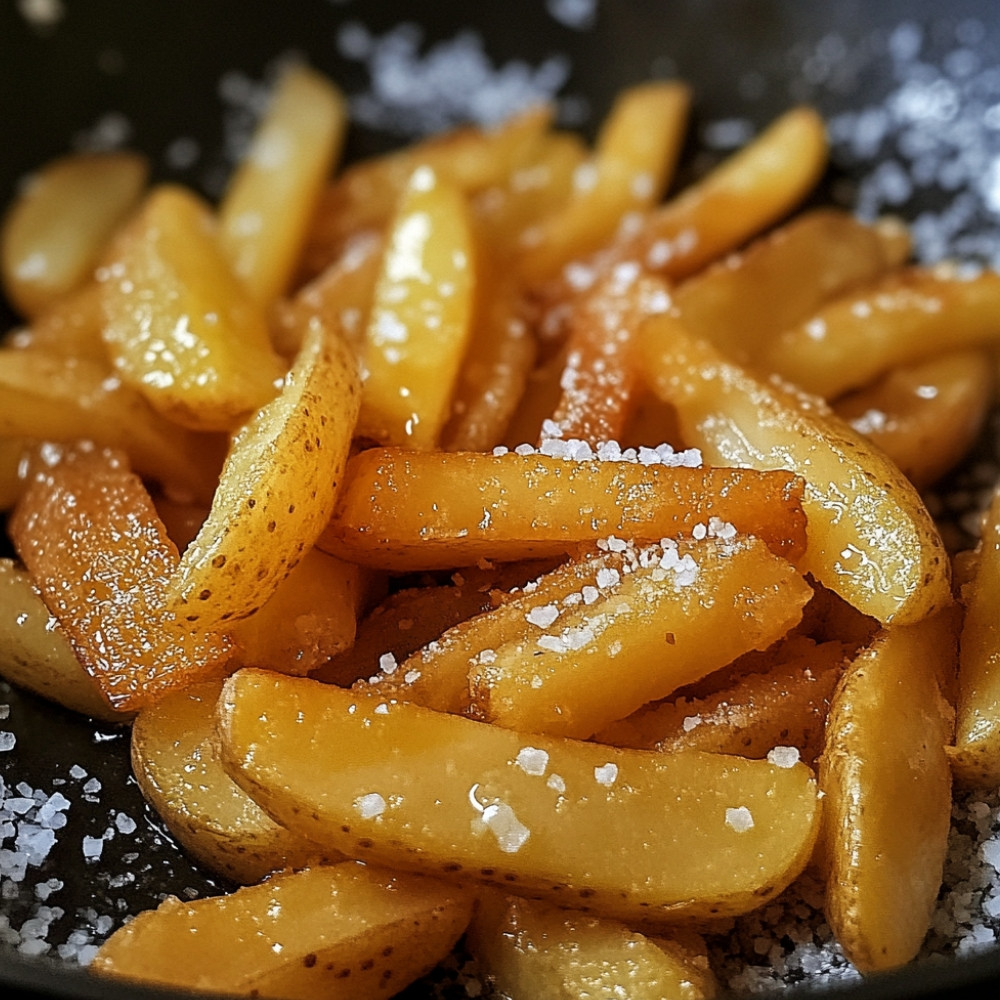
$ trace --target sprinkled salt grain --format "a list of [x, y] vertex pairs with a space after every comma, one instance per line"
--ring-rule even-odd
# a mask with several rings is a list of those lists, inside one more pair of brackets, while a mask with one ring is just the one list
[[566, 793], [566, 785], [564, 780], [560, 775], [553, 773], [547, 779], [546, 784], [548, 788], [560, 794]]
[[12, 751], [16, 743], [16, 735], [12, 732], [0, 731], [0, 752]]
[[82, 850], [84, 858], [88, 861], [96, 860], [100, 858], [103, 851], [105, 841], [103, 837], [98, 837], [84, 836], [82, 842]]
[[995, 870], [1000, 871], [1000, 839], [991, 839], [982, 844], [980, 851], [980, 855], [983, 860], [992, 866]]
[[10, 706], [7, 704], [0, 704], [0, 721], [7, 720], [10, 716]]
[[682, 721], [682, 728], [684, 732], [691, 732], [701, 724], [703, 720], [700, 714], [694, 714], [696, 715], [685, 717]]
[[560, 613], [558, 608], [554, 603], [540, 607], [532, 608], [525, 616], [526, 620], [531, 624], [541, 628], [546, 628], [555, 622]]
[[379, 657], [379, 668], [382, 673], [389, 675], [394, 673], [398, 665], [395, 657], [392, 652], [386, 652]]
[[499, 802], [486, 807], [483, 811], [479, 822], [495, 836], [499, 849], [505, 853], [516, 853], [526, 843], [530, 836], [530, 830], [519, 821], [513, 809], [507, 803]]
[[597, 587], [603, 589], [613, 587], [620, 583], [621, 577], [617, 569], [604, 567], [599, 569], [596, 578]]
[[133, 833], [137, 829], [137, 825], [134, 819], [126, 814], [119, 811], [115, 817], [115, 825], [117, 830], [121, 833], [127, 835]]
[[523, 748], [518, 752], [515, 762], [517, 766], [527, 774], [534, 776], [543, 776], [548, 766], [549, 754], [544, 750], [528, 746]]
[[539, 637], [536, 644], [542, 649], [550, 652], [559, 653], [566, 652], [568, 647], [565, 641], [560, 637], [546, 634]]
[[357, 797], [354, 801], [354, 808], [358, 812], [362, 819], [370, 819], [380, 815], [386, 810], [386, 800], [379, 793], [369, 793]]
[[597, 0], [545, 0], [545, 7], [550, 16], [564, 26], [580, 31], [588, 30], [594, 26], [597, 14]]
[[752, 815], [749, 809], [744, 806], [733, 808], [727, 808], [725, 811], [725, 824], [736, 832], [740, 833], [748, 831], [754, 827], [754, 823]]
[[600, 592], [598, 588], [590, 585], [584, 585], [581, 589], [582, 600], [585, 605], [591, 605], [600, 599]]
[[75, 764], [70, 767], [69, 772], [71, 777], [77, 780], [81, 780], [87, 776], [88, 772], [78, 764]]
[[792, 767], [799, 762], [800, 756], [799, 750], [795, 747], [789, 746], [776, 746], [768, 752], [767, 759], [770, 763], [778, 767], [787, 769]]
[[594, 775], [595, 781], [605, 787], [611, 787], [616, 781], [618, 777], [618, 766], [612, 762], [608, 762], [603, 765], [594, 767]]

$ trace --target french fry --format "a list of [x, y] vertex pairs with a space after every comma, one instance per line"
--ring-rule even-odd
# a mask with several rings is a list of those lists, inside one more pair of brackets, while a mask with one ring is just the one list
[[371, 449], [355, 456], [349, 463], [334, 515], [317, 543], [323, 549], [366, 565], [401, 571], [474, 565], [481, 558], [509, 561], [570, 553], [576, 546], [613, 535], [650, 541], [689, 532], [714, 517], [733, 524], [739, 531], [762, 538], [778, 554], [794, 560], [804, 549], [805, 522], [798, 510], [800, 482], [791, 474], [762, 475], [741, 470], [645, 464], [630, 461], [572, 460], [541, 454], [414, 453], [396, 449]]
[[1000, 780], [1000, 645], [996, 612], [1000, 598], [1000, 493], [994, 495], [983, 524], [978, 556], [970, 572], [970, 579], [962, 593], [965, 607], [964, 623], [961, 630], [955, 746], [951, 756], [952, 769], [957, 781], [966, 786], [995, 787]]
[[626, 996], [631, 1000], [662, 1000], [667, 997], [683, 1000], [709, 1000], [716, 995], [717, 984], [710, 968], [705, 942], [692, 932], [679, 932], [667, 939], [647, 936], [634, 932], [618, 921], [595, 917], [511, 896], [489, 893], [481, 896], [466, 942], [489, 983], [501, 994], [512, 997], [543, 997], [570, 1000], [591, 996]]
[[673, 176], [686, 128], [691, 97], [690, 88], [681, 83], [660, 81], [632, 87], [620, 94], [602, 126], [591, 162], [584, 164], [574, 178], [574, 191], [565, 205], [525, 234], [518, 268], [527, 284], [554, 277], [567, 262], [593, 253], [613, 236], [626, 213], [647, 209], [659, 200]]
[[30, 438], [10, 437], [0, 437], [0, 511], [7, 511], [13, 507], [22, 493], [24, 484], [21, 474], [22, 458], [34, 448], [34, 443]]
[[[189, 902], [169, 896], [157, 910], [143, 913], [119, 930], [101, 947], [90, 967], [97, 975], [199, 991], [306, 1000], [364, 1000], [393, 994], [424, 974], [448, 954], [470, 920], [473, 900], [466, 891], [428, 879], [385, 872], [348, 862], [278, 875], [265, 882], [230, 894]], [[231, 947], [234, 936], [242, 942], [239, 948]]]
[[515, 640], [481, 648], [468, 659], [472, 717], [518, 731], [583, 738], [731, 662], [750, 649], [764, 649], [797, 623], [812, 591], [793, 568], [756, 540], [739, 540], [726, 534], [726, 540], [624, 551], [621, 571], [608, 567], [598, 571], [594, 582], [571, 595], [577, 600], [540, 604], [534, 591], [503, 609], [511, 615], [517, 607], [531, 627], [526, 634], [523, 624]]
[[138, 710], [166, 692], [218, 674], [232, 650], [224, 636], [198, 632], [164, 608], [163, 601], [168, 578], [176, 571], [178, 552], [168, 539], [147, 492], [120, 454], [81, 447], [57, 452], [51, 447], [44, 452], [9, 523], [9, 533], [37, 588], [108, 704], [118, 711]]
[[26, 316], [34, 318], [86, 282], [113, 232], [137, 203], [146, 182], [149, 167], [146, 159], [137, 153], [117, 152], [108, 154], [74, 154], [54, 160], [34, 176], [7, 213], [0, 227], [0, 277], [9, 300]]
[[915, 956], [929, 928], [943, 873], [951, 815], [951, 779], [946, 748], [953, 736], [954, 713], [941, 694], [940, 679], [954, 672], [957, 655], [953, 616], [946, 613], [911, 626], [890, 626], [850, 666], [835, 693], [826, 731], [826, 747], [820, 762], [820, 783], [824, 793], [823, 845], [830, 868], [826, 907], [828, 920], [847, 956], [862, 973], [869, 973], [900, 966]]
[[[814, 778], [804, 764], [790, 768], [718, 755], [685, 754], [670, 756], [522, 734], [382, 698], [378, 692], [347, 691], [308, 680], [243, 669], [228, 680], [218, 707], [222, 755], [229, 774], [276, 819], [322, 844], [371, 863], [473, 879], [630, 921], [650, 922], [740, 913], [773, 897], [801, 871], [811, 853], [819, 819]], [[608, 849], [607, 830], [616, 830], [615, 848]]]
[[209, 516], [169, 580], [164, 597], [169, 610], [181, 619], [207, 630], [254, 614], [309, 549], [331, 515], [338, 485], [341, 481], [359, 406], [359, 386], [355, 360], [347, 346], [318, 320], [310, 325], [301, 351], [275, 399], [258, 411], [236, 437], [224, 466]]
[[956, 465], [972, 446], [982, 427], [994, 395], [996, 379], [994, 360], [986, 352], [970, 350], [947, 353], [913, 365], [897, 366], [872, 385], [840, 398], [833, 403], [834, 412], [888, 454], [918, 489], [930, 486]]
[[131, 754], [133, 773], [144, 796], [179, 842], [202, 866], [240, 885], [255, 883], [274, 871], [330, 861], [329, 852], [274, 823], [225, 773], [214, 744], [214, 716], [222, 681], [207, 681], [169, 694], [139, 713], [132, 727]]
[[217, 243], [214, 220], [209, 208], [184, 188], [167, 186], [152, 191], [137, 217], [119, 235], [100, 276], [105, 324], [102, 332], [115, 368], [122, 379], [143, 393], [155, 408], [177, 423], [200, 430], [234, 430], [253, 411], [272, 398], [285, 367], [272, 349], [264, 314], [232, 273]]
[[294, 270], [323, 187], [341, 150], [347, 117], [346, 100], [326, 77], [303, 66], [292, 66], [281, 76], [263, 119], [257, 126], [249, 149], [229, 183], [219, 207], [219, 242], [235, 273], [254, 300], [267, 306], [285, 291]]
[[893, 272], [864, 290], [847, 293], [826, 305], [809, 319], [779, 334], [759, 361], [766, 370], [773, 371], [807, 391], [831, 399], [848, 390], [865, 385], [897, 365], [917, 363], [948, 350], [995, 345], [1000, 334], [1000, 274], [985, 270], [969, 277], [946, 267], [934, 269], [912, 268]]
[[799, 567], [863, 612], [881, 621], [916, 622], [951, 603], [949, 567], [941, 537], [918, 494], [895, 465], [829, 412], [821, 400], [799, 394], [785, 386], [756, 379], [745, 370], [724, 360], [711, 345], [690, 336], [674, 318], [662, 314], [647, 321], [641, 333], [644, 367], [654, 391], [676, 406], [685, 440], [701, 449], [708, 462], [794, 471], [807, 480], [803, 506], [809, 519], [808, 546]]
[[595, 741], [609, 745], [674, 752], [692, 750], [739, 755], [757, 759], [765, 757], [776, 747], [793, 747], [808, 764], [822, 751], [824, 727], [831, 695], [848, 655], [849, 645], [831, 640], [786, 658], [777, 652], [774, 665], [765, 672], [747, 672], [731, 685], [704, 697], [680, 698], [648, 706], [594, 734]]
[[673, 309], [690, 332], [710, 340], [730, 359], [742, 364], [753, 363], [780, 332], [808, 318], [830, 298], [882, 275], [891, 266], [899, 264], [908, 246], [905, 228], [889, 221], [871, 227], [845, 213], [831, 209], [817, 209], [802, 214], [750, 245], [744, 252], [716, 263], [677, 287], [671, 295]]
[[0, 673], [5, 679], [84, 715], [108, 721], [126, 721], [129, 717], [110, 708], [93, 680], [84, 669], [62, 629], [53, 623], [51, 614], [26, 570], [9, 559], [0, 560]]
[[96, 280], [88, 280], [84, 284], [61, 297], [33, 319], [29, 325], [14, 332], [3, 344], [8, 347], [39, 349], [44, 352], [64, 357], [89, 361], [108, 367], [108, 357], [101, 333], [104, 321], [100, 285]]

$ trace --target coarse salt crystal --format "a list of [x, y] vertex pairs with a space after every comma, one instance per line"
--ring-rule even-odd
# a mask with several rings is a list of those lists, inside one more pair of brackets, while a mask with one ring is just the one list
[[744, 806], [733, 808], [727, 808], [725, 812], [725, 824], [738, 833], [746, 832], [754, 827], [754, 823], [752, 815], [749, 809]]
[[787, 769], [792, 767], [799, 762], [800, 758], [799, 750], [795, 747], [791, 746], [776, 746], [768, 752], [767, 759], [770, 763], [778, 767]]
[[527, 774], [534, 776], [543, 776], [548, 766], [549, 755], [545, 750], [529, 746], [526, 746], [519, 751], [515, 760], [516, 765]]
[[594, 777], [597, 782], [605, 787], [610, 787], [617, 781], [619, 768], [616, 763], [608, 762], [603, 765], [594, 767]]
[[362, 795], [358, 797], [354, 800], [354, 807], [362, 819], [372, 819], [382, 814], [386, 808], [386, 801], [382, 795], [373, 792]]

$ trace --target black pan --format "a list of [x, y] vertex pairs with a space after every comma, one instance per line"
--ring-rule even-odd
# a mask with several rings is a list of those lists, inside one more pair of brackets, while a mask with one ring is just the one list
[[[951, 252], [989, 263], [1000, 259], [1000, 18], [992, 1], [832, 0], [823, 3], [783, 0], [546, 0], [412, 5], [371, 0], [132, 0], [7, 0], [0, 8], [0, 118], [6, 151], [0, 158], [0, 202], [7, 203], [24, 173], [75, 143], [125, 142], [150, 154], [157, 176], [182, 180], [215, 195], [232, 159], [227, 146], [246, 126], [246, 85], [266, 79], [277, 57], [294, 50], [337, 79], [359, 101], [348, 156], [383, 151], [433, 125], [450, 125], [470, 111], [463, 84], [435, 82], [414, 108], [373, 103], [372, 43], [390, 34], [425, 61], [437, 41], [475, 61], [471, 72], [504, 71], [493, 110], [527, 92], [558, 94], [563, 120], [591, 132], [619, 88], [652, 76], [678, 75], [695, 85], [695, 131], [720, 154], [793, 103], [810, 100], [830, 120], [835, 163], [819, 197], [858, 202], [870, 212], [894, 210], [920, 223], [917, 250], [930, 256]], [[36, 819], [42, 799], [61, 793], [48, 807], [68, 818], [40, 865], [31, 867], [18, 892], [5, 887], [0, 852], [0, 995], [128, 998], [162, 994], [98, 983], [81, 970], [71, 952], [98, 943], [130, 913], [154, 906], [165, 892], [202, 895], [219, 887], [179, 853], [142, 801], [126, 763], [128, 737], [0, 684], [0, 733], [13, 734], [13, 748], [0, 750], [0, 776], [8, 787], [39, 795], [17, 823]], [[926, 996], [993, 997], [1000, 986], [1000, 951], [995, 944], [976, 956], [917, 966], [836, 993], [865, 1000]], [[26, 956], [12, 946], [10, 930], [40, 917], [47, 928], [48, 955]], [[14, 319], [3, 306], [4, 327]]]

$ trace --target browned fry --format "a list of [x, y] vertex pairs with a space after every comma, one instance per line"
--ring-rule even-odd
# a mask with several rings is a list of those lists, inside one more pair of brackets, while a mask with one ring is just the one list
[[167, 581], [178, 565], [178, 552], [168, 538], [146, 491], [121, 454], [85, 448], [58, 451], [46, 449], [9, 523], [11, 538], [50, 610], [59, 621], [82, 663], [95, 679], [107, 701], [119, 711], [143, 708], [165, 692], [217, 674], [231, 651], [225, 635], [201, 633], [162, 609]]
[[745, 469], [690, 468], [621, 461], [577, 461], [537, 454], [418, 453], [397, 449], [370, 449], [350, 460], [334, 514], [317, 545], [326, 550], [365, 565], [401, 571], [474, 565], [481, 558], [507, 561], [568, 553], [576, 546], [612, 535], [643, 540], [675, 537], [717, 518], [764, 540], [777, 553], [795, 559], [805, 544], [805, 520], [800, 510], [801, 480], [780, 470], [767, 476]]
[[681, 698], [649, 706], [595, 734], [594, 741], [611, 745], [673, 752], [687, 749], [763, 758], [775, 747], [793, 747], [804, 761], [813, 762], [822, 750], [824, 728], [830, 698], [850, 648], [846, 643], [830, 642], [816, 645], [806, 651], [795, 645], [795, 655], [786, 659], [779, 653], [768, 671], [743, 674], [733, 685], [705, 698]]

